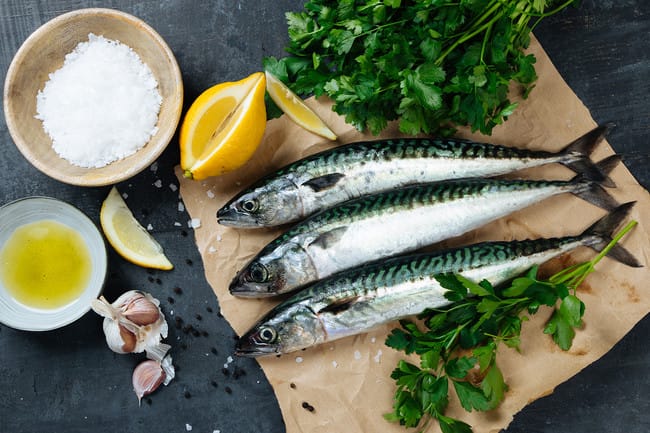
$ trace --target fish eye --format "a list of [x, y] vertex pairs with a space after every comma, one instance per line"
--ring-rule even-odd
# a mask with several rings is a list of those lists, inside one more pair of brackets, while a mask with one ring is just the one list
[[243, 201], [240, 206], [243, 211], [250, 213], [256, 212], [259, 208], [259, 202], [255, 199], [248, 199], [244, 201]]
[[258, 333], [259, 337], [263, 343], [272, 343], [276, 340], [277, 336], [277, 333], [274, 328], [266, 326], [260, 329]]
[[248, 278], [250, 282], [262, 283], [267, 281], [269, 275], [267, 268], [263, 265], [259, 263], [253, 263], [248, 273]]

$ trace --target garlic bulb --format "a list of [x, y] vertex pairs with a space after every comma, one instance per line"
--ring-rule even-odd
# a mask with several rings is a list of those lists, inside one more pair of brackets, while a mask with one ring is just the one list
[[140, 403], [143, 396], [150, 394], [156, 390], [162, 384], [166, 385], [175, 377], [175, 371], [171, 362], [171, 358], [167, 356], [161, 362], [152, 360], [148, 360], [144, 361], [137, 366], [133, 372], [132, 381], [133, 387]]
[[162, 361], [170, 346], [161, 342], [162, 338], [167, 338], [168, 326], [164, 316], [159, 307], [159, 301], [149, 294], [141, 291], [132, 290], [126, 292], [111, 304], [102, 296], [91, 303], [92, 309], [98, 314], [104, 317], [103, 328], [107, 343], [110, 349], [117, 353], [137, 353], [146, 352], [148, 358], [158, 361]]

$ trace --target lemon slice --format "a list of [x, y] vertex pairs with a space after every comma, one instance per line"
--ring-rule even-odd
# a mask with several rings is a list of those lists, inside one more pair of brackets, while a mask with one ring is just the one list
[[213, 176], [221, 175], [240, 167], [249, 160], [261, 142], [266, 124], [266, 111], [264, 99], [265, 89], [265, 75], [258, 71], [243, 80], [218, 84], [206, 90], [196, 99], [188, 110], [181, 126], [180, 135], [181, 166], [186, 176], [198, 180]]
[[281, 81], [266, 70], [266, 88], [269, 95], [278, 107], [291, 119], [296, 123], [305, 129], [320, 136], [333, 140], [337, 140], [337, 137], [317, 114], [312, 111], [302, 100]]
[[125, 259], [140, 266], [158, 269], [169, 270], [174, 267], [165, 255], [161, 246], [137, 221], [116, 188], [114, 186], [102, 205], [100, 213], [100, 222], [105, 235], [112, 247]]

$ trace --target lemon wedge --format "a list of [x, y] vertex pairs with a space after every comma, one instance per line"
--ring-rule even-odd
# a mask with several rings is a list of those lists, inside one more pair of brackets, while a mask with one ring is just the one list
[[100, 213], [100, 221], [104, 234], [114, 249], [125, 259], [140, 266], [158, 269], [169, 270], [174, 267], [165, 255], [161, 246], [151, 235], [148, 231], [144, 229], [134, 217], [116, 188], [113, 187], [102, 205]]
[[337, 137], [319, 116], [315, 113], [292, 91], [280, 80], [266, 70], [266, 89], [270, 97], [281, 110], [291, 119], [303, 128], [322, 137], [336, 141]]
[[265, 74], [257, 72], [240, 81], [220, 83], [206, 90], [195, 100], [188, 110], [181, 126], [180, 137], [181, 167], [184, 171], [185, 176], [198, 180], [227, 173], [245, 164], [251, 157], [261, 142], [266, 124], [266, 109], [264, 100], [265, 88]]

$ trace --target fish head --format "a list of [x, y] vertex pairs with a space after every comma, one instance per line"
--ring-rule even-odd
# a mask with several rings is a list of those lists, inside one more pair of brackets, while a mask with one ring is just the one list
[[283, 354], [307, 348], [324, 341], [325, 333], [316, 313], [303, 302], [289, 304], [281, 304], [269, 313], [240, 338], [236, 345], [235, 353], [240, 356], [254, 357]]
[[216, 212], [218, 221], [222, 225], [244, 228], [269, 227], [280, 225], [300, 219], [304, 215], [302, 199], [297, 186], [291, 180], [284, 178], [278, 178], [251, 189], [235, 197]]
[[242, 297], [265, 297], [277, 295], [289, 292], [317, 279], [318, 275], [311, 258], [301, 246], [293, 243], [289, 243], [281, 245], [268, 254], [261, 253], [237, 274], [231, 283], [229, 289], [232, 295]]

